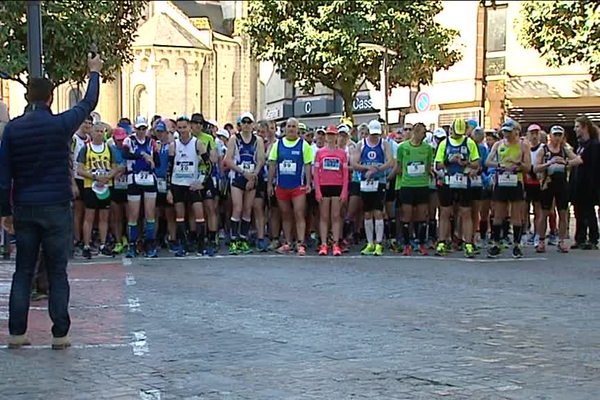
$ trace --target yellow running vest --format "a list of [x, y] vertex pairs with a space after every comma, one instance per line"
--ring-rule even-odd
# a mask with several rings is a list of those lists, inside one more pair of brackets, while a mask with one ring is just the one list
[[[111, 174], [112, 156], [109, 146], [103, 143], [103, 151], [99, 153], [94, 152], [91, 143], [86, 145], [87, 148], [86, 153], [85, 169], [93, 175], [98, 176], [105, 176]], [[86, 177], [84, 180], [84, 188], [92, 188], [93, 180]], [[107, 186], [112, 186], [112, 181], [110, 181]]]

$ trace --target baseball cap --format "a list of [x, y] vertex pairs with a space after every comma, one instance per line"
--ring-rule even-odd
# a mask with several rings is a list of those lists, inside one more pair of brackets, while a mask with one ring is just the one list
[[252, 113], [248, 112], [245, 112], [241, 114], [240, 118], [240, 122], [244, 120], [246, 118], [250, 119], [253, 122], [255, 122], [255, 119]]
[[479, 125], [477, 120], [473, 119], [469, 119], [468, 121], [467, 119], [467, 125], [473, 128], [475, 128]]
[[218, 127], [218, 122], [216, 120], [208, 119], [210, 120], [206, 120], [206, 122], [208, 125], [212, 125], [213, 126]]
[[501, 131], [511, 132], [515, 129], [521, 130], [521, 127], [519, 123], [511, 119], [507, 119], [503, 124], [501, 128]]
[[345, 134], [349, 134], [351, 130], [351, 126], [345, 123], [343, 123], [337, 126], [338, 131], [341, 135], [343, 133]]
[[191, 117], [191, 122], [195, 123], [199, 123], [201, 124], [205, 122], [205, 120], [202, 114], [198, 113], [194, 113]]
[[369, 131], [370, 135], [380, 135], [382, 134], [382, 130], [381, 123], [377, 120], [371, 120], [368, 125], [369, 127]]
[[478, 126], [476, 128], [475, 126], [473, 133], [476, 134], [485, 134], [484, 129], [482, 127]]
[[564, 135], [565, 133], [565, 131], [563, 127], [559, 125], [555, 125], [551, 127], [550, 133], [553, 134], [557, 134]]
[[339, 132], [338, 129], [335, 125], [331, 125], [326, 128], [326, 133], [329, 134], [336, 134], [336, 136]]
[[315, 133], [317, 133], [317, 134], [321, 132], [324, 133], [326, 133], [326, 129], [323, 127], [319, 127], [315, 129]]
[[146, 118], [142, 116], [138, 116], [136, 119], [135, 124], [135, 128], [148, 127], [147, 119]]
[[113, 130], [113, 136], [114, 140], [120, 141], [123, 140], [128, 137], [128, 133], [123, 128], [119, 127], [118, 127]]
[[217, 136], [222, 136], [228, 139], [230, 138], [230, 136], [229, 132], [225, 129], [219, 129], [216, 133]]
[[540, 126], [536, 124], [530, 124], [527, 130], [528, 132], [535, 131], [535, 130], [540, 131], [542, 130]]
[[167, 130], [166, 125], [165, 123], [161, 121], [162, 122], [158, 122], [155, 127], [155, 131], [160, 132], [168, 131]]
[[433, 136], [437, 138], [446, 138], [447, 135], [445, 130], [442, 128], [436, 128], [434, 132]]
[[463, 119], [455, 119], [452, 124], [451, 129], [454, 134], [459, 135], [464, 135], [466, 132], [467, 122]]
[[298, 129], [301, 131], [307, 131], [307, 127], [305, 123], [300, 122], [298, 125]]
[[130, 135], [133, 133], [132, 128], [130, 124], [126, 122], [119, 122], [117, 125], [117, 127], [124, 129], [127, 134]]

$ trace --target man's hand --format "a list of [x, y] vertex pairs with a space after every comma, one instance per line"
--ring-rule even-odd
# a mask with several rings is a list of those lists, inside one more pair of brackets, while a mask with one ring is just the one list
[[273, 183], [269, 183], [267, 188], [267, 192], [269, 197], [273, 197], [274, 193], [274, 188], [272, 184]]
[[369, 169], [366, 173], [365, 177], [366, 177], [367, 180], [371, 180], [372, 175], [375, 173], [376, 173], [376, 171], [372, 169]]
[[254, 181], [255, 177], [256, 176], [249, 172], [243, 172], [243, 174], [244, 178], [248, 181]]
[[169, 204], [173, 204], [173, 195], [170, 189], [167, 194], [167, 201]]
[[305, 185], [307, 186], [304, 186], [305, 193], [308, 195], [309, 194], [310, 194], [312, 189], [311, 188], [309, 185]]
[[103, 69], [104, 62], [100, 57], [98, 53], [93, 59], [91, 55], [91, 54], [92, 53], [88, 54], [88, 66], [90, 70], [90, 72], [96, 72], [101, 73], [102, 67]]
[[2, 217], [1, 223], [3, 228], [7, 231], [12, 235], [14, 234], [13, 216], [9, 216], [7, 217]]
[[106, 176], [100, 176], [96, 178], [96, 180], [99, 185], [97, 185], [101, 187], [108, 184], [109, 180]]
[[81, 196], [80, 195], [79, 189], [76, 183], [73, 183], [72, 185], [72, 189], [73, 197], [76, 199]]
[[198, 191], [203, 189], [204, 188], [202, 182], [200, 181], [194, 181], [190, 186], [190, 190], [194, 191]]
[[449, 162], [453, 163], [457, 163], [461, 162], [462, 158], [463, 157], [459, 154], [454, 154], [453, 156], [449, 158]]
[[246, 184], [246, 190], [249, 191], [253, 190], [255, 187], [255, 181], [253, 180], [248, 180]]

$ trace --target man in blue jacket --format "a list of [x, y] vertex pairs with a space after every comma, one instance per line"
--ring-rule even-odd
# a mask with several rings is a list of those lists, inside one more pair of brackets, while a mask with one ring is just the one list
[[72, 109], [55, 116], [50, 109], [53, 99], [54, 84], [46, 78], [31, 78], [28, 84], [27, 99], [29, 103], [25, 113], [7, 124], [0, 148], [0, 208], [4, 226], [12, 228], [12, 216], [14, 211], [14, 229], [17, 239], [16, 270], [13, 276], [9, 306], [9, 348], [16, 348], [30, 344], [26, 334], [31, 286], [39, 251], [41, 246], [46, 264], [50, 286], [49, 313], [52, 320], [52, 349], [63, 349], [70, 346], [68, 335], [70, 324], [68, 308], [70, 290], [66, 271], [72, 243], [73, 218], [71, 204], [73, 198], [70, 142], [72, 135], [96, 106], [98, 101], [100, 72], [104, 62], [97, 56], [88, 58], [90, 73], [89, 85], [85, 97]]

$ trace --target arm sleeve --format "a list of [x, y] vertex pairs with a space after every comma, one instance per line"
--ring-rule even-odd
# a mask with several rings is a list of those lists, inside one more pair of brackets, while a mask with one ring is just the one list
[[171, 184], [172, 175], [174, 164], [174, 162], [175, 156], [173, 156], [169, 155], [168, 160], [167, 170], [167, 174], [166, 179], [168, 188], [170, 188]]
[[10, 124], [5, 127], [4, 137], [0, 145], [0, 212], [1, 216], [8, 216], [12, 215], [11, 198], [10, 198], [12, 183], [12, 178], [10, 158], [10, 149], [9, 128]]
[[92, 72], [90, 75], [89, 81], [85, 97], [71, 109], [60, 114], [64, 129], [64, 133], [69, 136], [73, 134], [79, 126], [83, 123], [85, 119], [95, 108], [98, 102], [100, 83], [100, 74], [96, 72]]

